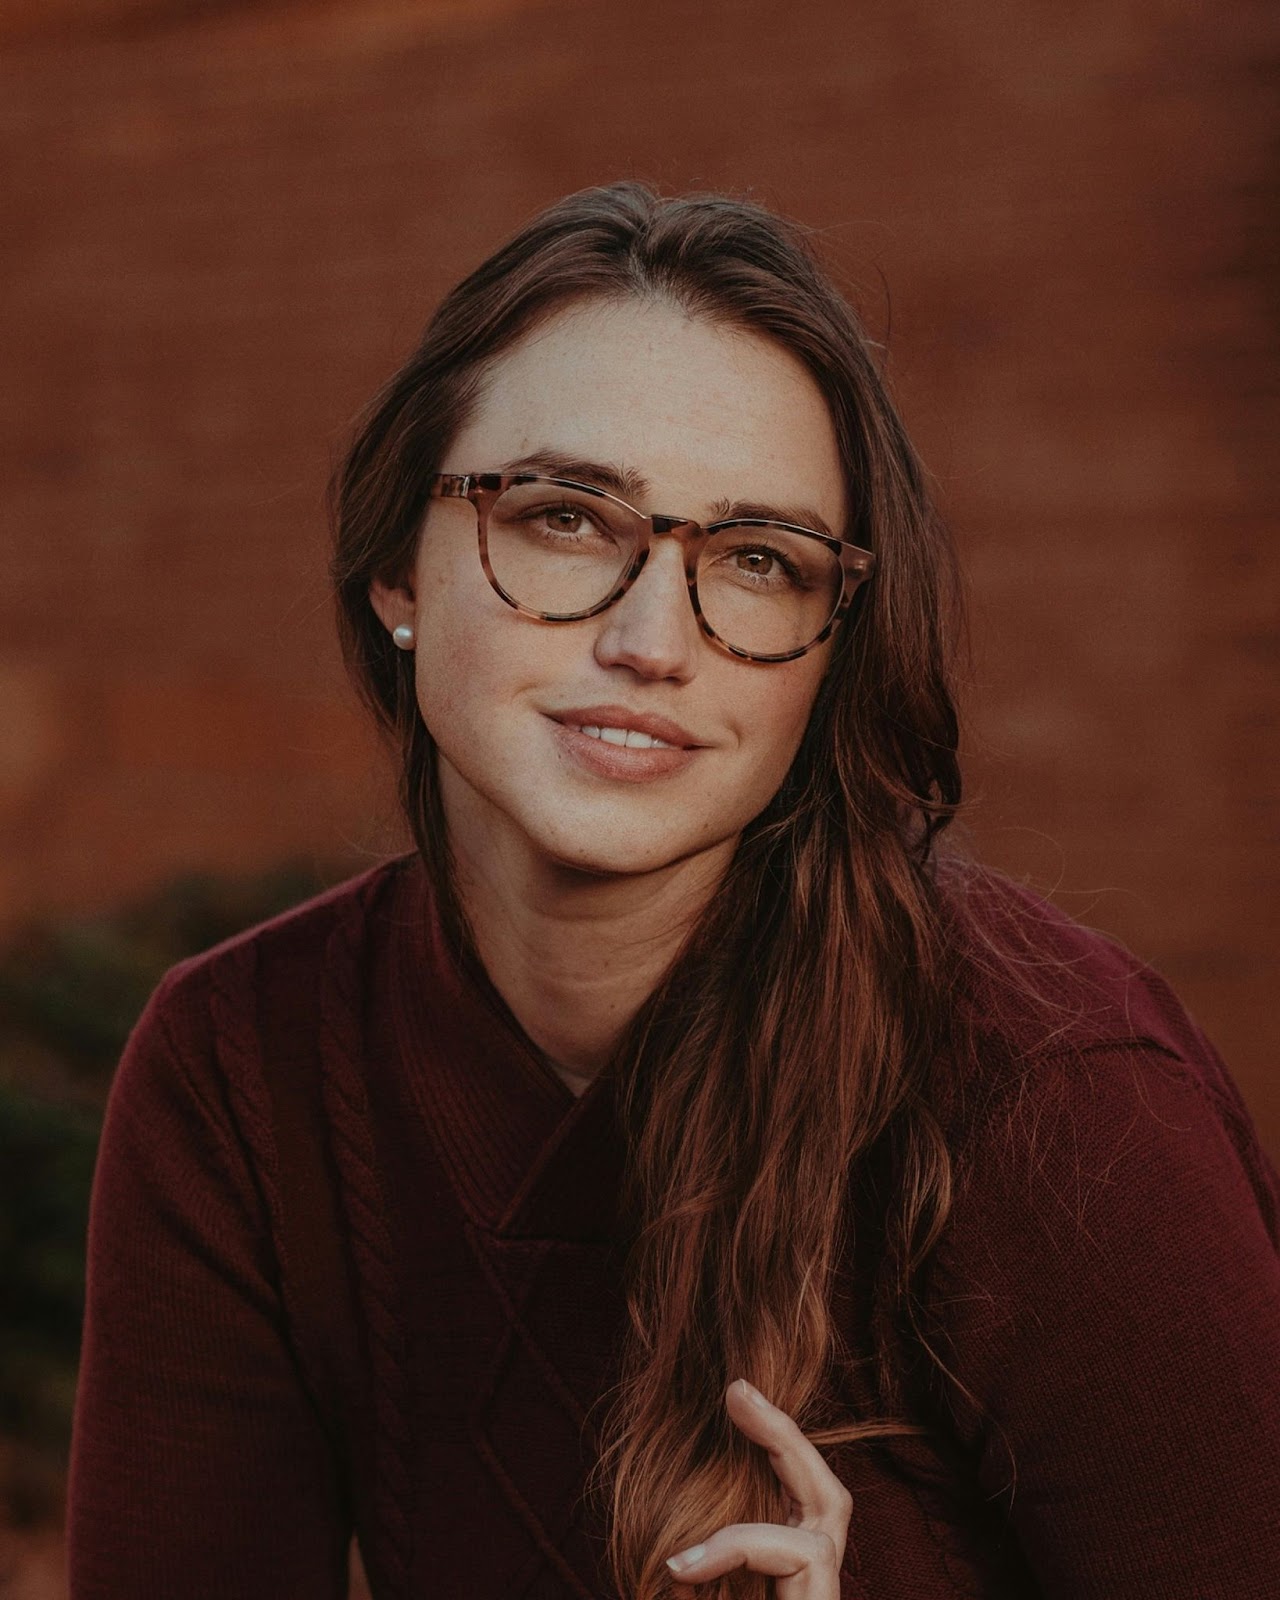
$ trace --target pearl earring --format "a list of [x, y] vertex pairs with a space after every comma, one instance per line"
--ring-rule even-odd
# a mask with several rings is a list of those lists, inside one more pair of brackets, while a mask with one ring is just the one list
[[407, 624], [400, 624], [393, 629], [392, 636], [395, 643], [399, 648], [406, 650], [412, 648], [414, 641], [414, 628]]

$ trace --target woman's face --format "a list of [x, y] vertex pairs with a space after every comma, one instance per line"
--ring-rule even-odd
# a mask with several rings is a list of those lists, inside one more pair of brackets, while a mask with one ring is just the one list
[[[690, 605], [678, 540], [657, 537], [640, 577], [612, 608], [582, 621], [548, 624], [513, 611], [489, 586], [478, 556], [475, 510], [465, 499], [431, 502], [409, 587], [372, 586], [371, 598], [388, 629], [408, 621], [415, 630], [417, 702], [439, 751], [441, 787], [450, 828], [477, 842], [597, 874], [640, 874], [731, 845], [776, 793], [797, 750], [832, 648], [830, 640], [797, 660], [765, 665], [730, 657], [702, 635]], [[630, 300], [571, 307], [544, 322], [492, 366], [472, 413], [439, 466], [450, 474], [532, 469], [580, 479], [597, 467], [628, 474], [637, 509], [711, 521], [731, 502], [757, 502], [807, 526], [815, 516], [836, 532], [845, 526], [845, 492], [832, 420], [816, 383], [793, 355], [763, 337], [694, 319], [669, 304]], [[624, 747], [579, 729], [627, 726], [645, 716], [662, 719], [661, 735], [676, 751]]]

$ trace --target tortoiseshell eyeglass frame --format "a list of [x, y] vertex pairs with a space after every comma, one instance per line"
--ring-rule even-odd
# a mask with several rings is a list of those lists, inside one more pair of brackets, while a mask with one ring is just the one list
[[[594, 485], [539, 473], [436, 473], [429, 479], [429, 499], [459, 498], [469, 500], [476, 512], [479, 555], [488, 583], [502, 600], [521, 614], [549, 623], [584, 620], [608, 609], [634, 584], [648, 559], [651, 537], [672, 535], [681, 541], [689, 599], [702, 632], [717, 647], [736, 658], [763, 663], [777, 663], [797, 659], [824, 642], [847, 616], [857, 591], [873, 574], [878, 557], [873, 552], [820, 531], [772, 519], [732, 518], [703, 525], [684, 517], [643, 513], [622, 499]], [[637, 522], [637, 544], [634, 558], [605, 598], [585, 610], [568, 613], [550, 613], [530, 608], [505, 591], [494, 573], [488, 550], [488, 515], [496, 499], [510, 487], [532, 483], [572, 490], [611, 502], [630, 513]], [[802, 647], [781, 653], [765, 654], [744, 651], [719, 637], [703, 615], [697, 589], [697, 567], [708, 537], [730, 527], [777, 527], [814, 539], [836, 553], [842, 566], [842, 589], [831, 616], [816, 637]]]

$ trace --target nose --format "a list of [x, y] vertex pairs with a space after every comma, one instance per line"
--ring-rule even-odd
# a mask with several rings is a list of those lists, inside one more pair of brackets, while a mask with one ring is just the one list
[[685, 682], [693, 675], [703, 641], [690, 600], [685, 573], [683, 547], [677, 538], [657, 538], [652, 541], [646, 565], [629, 590], [600, 617], [594, 653], [601, 666], [625, 666], [646, 679], [672, 678]]

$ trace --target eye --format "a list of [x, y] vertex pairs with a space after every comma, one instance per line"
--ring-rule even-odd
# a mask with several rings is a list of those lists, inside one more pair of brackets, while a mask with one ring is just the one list
[[775, 552], [762, 548], [738, 550], [735, 558], [737, 565], [744, 571], [759, 577], [767, 577], [773, 575], [775, 563], [779, 560]]
[[536, 534], [552, 539], [582, 540], [608, 535], [609, 530], [585, 507], [577, 503], [566, 501], [528, 508], [520, 514], [520, 520]]
[[805, 576], [795, 562], [788, 558], [787, 554], [769, 543], [741, 544], [727, 552], [725, 558], [736, 577], [749, 584], [773, 588], [781, 586], [805, 586]]
[[548, 509], [544, 514], [548, 522], [555, 531], [566, 533], [579, 533], [587, 521], [585, 513], [578, 507], [568, 504]]

